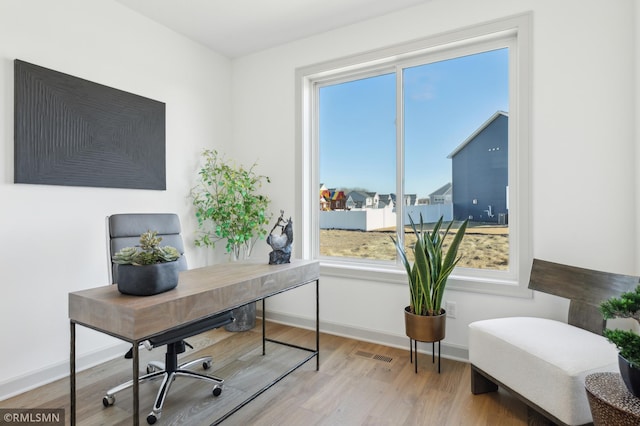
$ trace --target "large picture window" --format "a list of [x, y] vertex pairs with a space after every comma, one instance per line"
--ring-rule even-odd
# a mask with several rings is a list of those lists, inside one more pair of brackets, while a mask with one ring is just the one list
[[443, 37], [379, 52], [378, 57], [352, 58], [299, 70], [300, 120], [299, 131], [306, 174], [310, 177], [302, 187], [304, 206], [309, 218], [304, 225], [309, 230], [304, 245], [308, 256], [321, 259], [325, 272], [343, 273], [347, 270], [395, 271], [398, 262], [391, 236], [398, 236], [408, 246], [413, 244], [410, 221], [434, 223], [441, 217], [457, 225], [468, 218], [470, 225], [460, 250], [462, 258], [453, 277], [462, 286], [477, 284], [519, 287], [524, 269], [519, 266], [530, 262], [528, 211], [528, 77], [527, 15], [449, 35], [450, 42]]

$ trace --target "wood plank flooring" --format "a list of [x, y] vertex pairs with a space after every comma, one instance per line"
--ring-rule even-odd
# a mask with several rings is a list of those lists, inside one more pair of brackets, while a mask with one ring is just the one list
[[[346, 425], [425, 425], [514, 426], [527, 424], [527, 409], [522, 403], [503, 391], [475, 396], [470, 393], [470, 373], [468, 364], [442, 358], [441, 373], [437, 374], [437, 364], [432, 364], [430, 355], [419, 354], [418, 375], [409, 360], [409, 351], [325, 334], [321, 334], [320, 371], [316, 371], [313, 359], [224, 421], [221, 425], [318, 425], [323, 426]], [[210, 383], [179, 377], [173, 383], [158, 425], [209, 425], [242, 400], [287, 370], [298, 360], [308, 356], [307, 352], [267, 342], [267, 355], [262, 357], [261, 328], [259, 324], [254, 330], [238, 333], [216, 330], [188, 339], [195, 348], [184, 353], [181, 361], [212, 354], [215, 363], [207, 373], [226, 379], [222, 396], [212, 397]], [[77, 377], [77, 416], [79, 425], [131, 425], [132, 398], [130, 389], [117, 395], [115, 404], [107, 408], [102, 406], [102, 397], [107, 389], [130, 378], [130, 360], [116, 359], [79, 373]], [[69, 422], [69, 384], [67, 378], [0, 402], [0, 408], [65, 408], [67, 425]], [[267, 322], [267, 333], [269, 337], [313, 348], [316, 336], [310, 331]], [[145, 426], [160, 381], [140, 385], [140, 424]], [[141, 350], [141, 367], [150, 359], [163, 360], [163, 347], [149, 352]]]

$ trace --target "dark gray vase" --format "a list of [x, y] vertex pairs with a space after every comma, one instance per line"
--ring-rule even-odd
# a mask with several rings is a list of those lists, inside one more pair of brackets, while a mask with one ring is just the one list
[[[238, 332], [247, 331], [255, 327], [256, 321], [256, 303], [253, 302], [232, 310], [233, 317], [235, 318], [235, 321], [225, 326], [225, 330], [231, 332]], [[233, 262], [241, 261], [241, 259], [245, 260], [249, 258], [251, 254], [253, 244], [249, 240], [248, 244], [243, 245], [237, 244], [233, 246], [230, 255]]]
[[248, 304], [232, 310], [235, 321], [225, 326], [225, 330], [232, 332], [246, 331], [251, 329], [255, 327], [256, 321], [256, 304], [257, 303], [253, 302]]
[[132, 265], [118, 265], [117, 272], [117, 281], [118, 290], [124, 294], [139, 296], [148, 296], [157, 294], [171, 290], [177, 286], [180, 268], [179, 262], [171, 262], [140, 266]]
[[628, 390], [636, 397], [640, 397], [640, 369], [630, 365], [628, 361], [623, 357], [619, 354], [618, 359], [619, 367], [622, 378]]

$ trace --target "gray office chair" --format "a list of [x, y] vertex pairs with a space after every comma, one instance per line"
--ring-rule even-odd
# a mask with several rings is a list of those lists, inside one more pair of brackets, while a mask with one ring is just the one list
[[[179, 365], [177, 355], [186, 351], [187, 344], [184, 339], [206, 331], [226, 325], [234, 321], [231, 311], [185, 325], [149, 339], [144, 345], [149, 349], [166, 345], [165, 363], [152, 361], [147, 366], [147, 374], [140, 377], [138, 382], [144, 382], [156, 379], [163, 379], [152, 410], [147, 417], [147, 422], [152, 425], [160, 418], [164, 402], [170, 387], [175, 377], [180, 376], [210, 381], [214, 384], [212, 394], [218, 397], [222, 391], [223, 379], [194, 372], [190, 368], [200, 364], [206, 369], [210, 368], [212, 361], [210, 356], [204, 357]], [[111, 261], [112, 255], [122, 248], [139, 245], [139, 239], [141, 234], [149, 230], [158, 232], [158, 236], [163, 237], [162, 244], [175, 247], [180, 253], [184, 255], [184, 245], [180, 234], [181, 230], [178, 216], [174, 214], [117, 214], [107, 217], [107, 231], [110, 283], [117, 283], [118, 271], [118, 265]], [[103, 398], [103, 405], [107, 407], [115, 403], [115, 394], [133, 386], [133, 381], [129, 381], [109, 390]], [[181, 256], [179, 260], [182, 271], [188, 268], [185, 257]], [[125, 357], [131, 357], [129, 352]]]

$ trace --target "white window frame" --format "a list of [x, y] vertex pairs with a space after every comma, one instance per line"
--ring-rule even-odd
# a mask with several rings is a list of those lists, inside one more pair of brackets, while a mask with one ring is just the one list
[[[302, 257], [320, 259], [322, 274], [342, 277], [407, 284], [405, 273], [398, 260], [395, 264], [375, 260], [319, 257], [319, 151], [317, 121], [318, 109], [317, 86], [372, 76], [399, 69], [413, 63], [434, 62], [471, 53], [503, 47], [510, 47], [509, 74], [509, 198], [510, 211], [509, 237], [510, 271], [501, 271], [465, 268], [456, 268], [449, 280], [447, 289], [523, 297], [531, 297], [532, 292], [527, 289], [532, 259], [530, 179], [531, 42], [532, 16], [527, 13], [445, 33], [387, 48], [296, 69], [296, 173], [298, 183], [296, 189], [300, 202], [295, 207], [300, 229], [297, 249]], [[397, 194], [403, 194], [403, 159], [402, 144], [397, 144]], [[402, 91], [400, 86], [397, 91], [399, 109], [397, 120], [402, 123]], [[403, 217], [403, 206], [400, 202], [396, 207], [399, 224]], [[402, 126], [397, 126], [397, 138], [402, 141]], [[401, 84], [401, 77], [396, 80]]]

